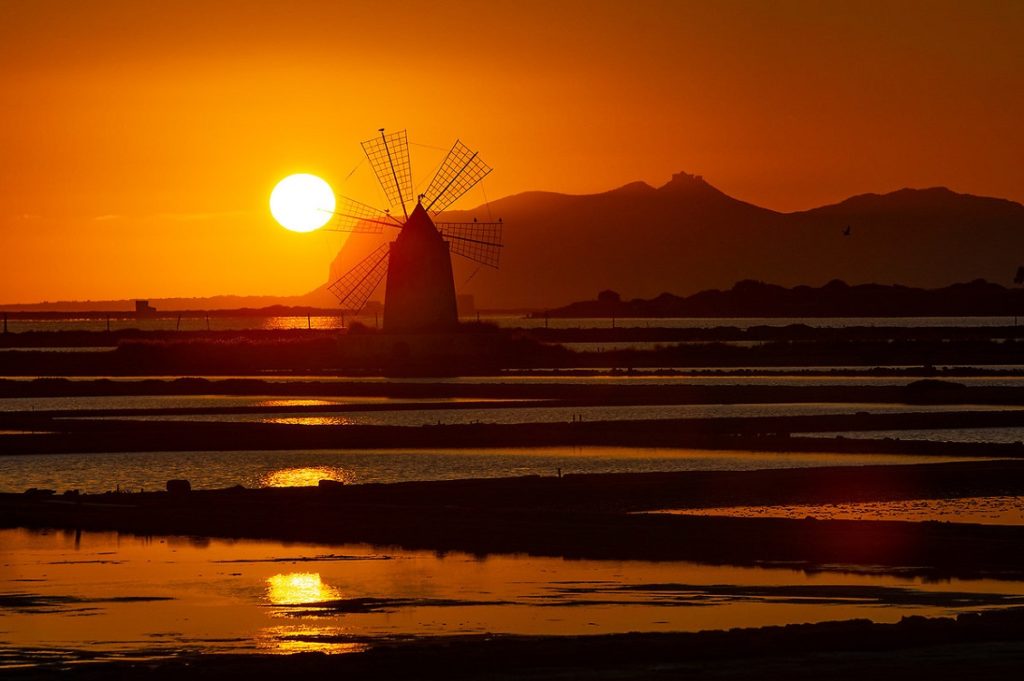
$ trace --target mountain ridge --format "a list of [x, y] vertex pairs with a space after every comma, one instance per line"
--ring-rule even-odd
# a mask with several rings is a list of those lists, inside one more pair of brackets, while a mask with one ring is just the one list
[[[680, 171], [659, 188], [638, 180], [598, 193], [576, 194], [532, 190], [506, 196], [468, 210], [448, 211], [439, 220], [503, 219], [505, 246], [499, 272], [453, 257], [457, 292], [474, 296], [477, 307], [492, 309], [544, 309], [591, 298], [597, 291], [612, 288], [631, 298], [652, 298], [665, 291], [682, 295], [731, 285], [745, 279], [772, 281], [785, 286], [820, 285], [837, 278], [854, 284], [900, 282], [909, 286], [936, 288], [959, 281], [982, 279], [1008, 281], [1024, 257], [1024, 205], [1008, 199], [960, 193], [947, 187], [903, 188], [885, 193], [861, 193], [838, 202], [800, 211], [780, 212], [738, 199], [723, 192], [700, 176]], [[337, 303], [326, 288], [389, 236], [352, 235], [332, 261], [326, 283], [305, 294], [289, 296], [226, 296], [153, 300], [156, 306], [174, 310], [187, 301], [189, 307], [265, 306], [274, 304], [332, 306]], [[82, 309], [83, 301], [8, 306], [10, 310], [36, 307]], [[122, 304], [126, 301], [91, 301], [95, 304]], [[373, 299], [383, 299], [380, 288]]]

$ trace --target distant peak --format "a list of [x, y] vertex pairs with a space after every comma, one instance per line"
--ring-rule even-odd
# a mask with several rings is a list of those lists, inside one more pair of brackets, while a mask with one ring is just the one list
[[636, 193], [640, 192], [644, 193], [652, 191], [654, 188], [645, 182], [641, 181], [635, 181], [612, 190], [611, 193]]

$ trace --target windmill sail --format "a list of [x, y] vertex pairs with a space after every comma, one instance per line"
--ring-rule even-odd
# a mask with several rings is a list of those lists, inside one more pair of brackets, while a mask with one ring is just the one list
[[399, 221], [388, 214], [373, 207], [345, 197], [339, 197], [339, 204], [334, 212], [334, 217], [329, 224], [328, 231], [334, 231], [360, 233], [381, 233], [385, 226], [395, 227], [402, 225]]
[[413, 194], [411, 167], [406, 130], [386, 135], [382, 128], [379, 136], [362, 142], [362, 147], [380, 184], [383, 189], [391, 207], [398, 205], [402, 207], [403, 213], [408, 219], [405, 203], [406, 199], [411, 199]]
[[481, 264], [498, 269], [501, 250], [502, 221], [496, 222], [446, 222], [436, 223], [437, 228], [443, 238], [449, 243], [450, 251]]
[[332, 284], [328, 288], [339, 300], [339, 304], [353, 313], [358, 313], [363, 307], [386, 273], [388, 266], [390, 244], [385, 243], [379, 247], [347, 273]]
[[423, 202], [427, 210], [436, 215], [453, 203], [486, 176], [492, 169], [480, 159], [477, 152], [473, 152], [457, 139], [454, 145], [447, 155], [423, 196]]

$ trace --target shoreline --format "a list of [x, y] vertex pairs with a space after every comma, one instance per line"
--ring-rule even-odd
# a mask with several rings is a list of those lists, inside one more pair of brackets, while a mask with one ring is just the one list
[[169, 534], [337, 543], [364, 543], [440, 551], [461, 551], [474, 554], [517, 553], [575, 558], [689, 561], [743, 565], [783, 563], [811, 570], [840, 565], [942, 577], [997, 574], [1004, 579], [1024, 579], [1024, 527], [928, 522], [791, 519], [635, 514], [631, 511], [777, 503], [804, 503], [1024, 494], [1024, 461], [983, 462], [677, 473], [606, 474], [327, 486], [322, 488], [281, 488], [205, 490], [176, 495], [163, 492], [79, 495], [0, 494], [0, 512], [5, 526], [123, 531], [142, 535]]
[[574, 678], [651, 680], [669, 678], [757, 679], [767, 678], [860, 680], [867, 677], [883, 681], [913, 678], [958, 679], [1014, 678], [1024, 663], [1024, 608], [1011, 608], [945, 617], [905, 617], [894, 625], [855, 620], [682, 633], [573, 636], [516, 636], [491, 634], [366, 641], [353, 637], [298, 636], [301, 642], [344, 642], [367, 647], [355, 652], [331, 655], [317, 652], [280, 655], [188, 654], [144, 660], [118, 660], [96, 655], [74, 664], [51, 662], [35, 667], [3, 670], [12, 681], [64, 678], [86, 681], [110, 678], [184, 679], [245, 679], [300, 675], [304, 679], [402, 680], [407, 679], [528, 679], [536, 681]]
[[858, 438], [791, 437], [790, 433], [807, 433], [923, 429], [1024, 427], [1024, 410], [1012, 411], [987, 411], [775, 417], [736, 417], [619, 421], [548, 422], [517, 424], [465, 424], [406, 426], [363, 425], [319, 426], [274, 423], [107, 419], [54, 419], [21, 415], [14, 417], [0, 415], [0, 427], [9, 434], [0, 434], [1, 456], [82, 453], [219, 451], [317, 449], [355, 450], [362, 449], [398, 449], [589, 446], [631, 446], [789, 452], [932, 455], [972, 458], [1024, 458], [1024, 443], [986, 443]]

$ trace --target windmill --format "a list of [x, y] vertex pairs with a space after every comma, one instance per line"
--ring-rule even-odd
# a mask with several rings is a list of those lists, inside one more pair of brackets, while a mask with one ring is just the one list
[[[357, 315], [383, 278], [387, 277], [383, 326], [386, 331], [409, 332], [452, 329], [458, 322], [454, 283], [450, 255], [454, 253], [482, 265], [497, 269], [500, 257], [502, 222], [434, 222], [434, 219], [486, 176], [492, 169], [458, 139], [450, 149], [425, 191], [416, 197], [411, 214], [407, 209], [413, 198], [411, 167], [406, 130], [388, 134], [381, 128], [378, 136], [362, 142], [362, 148], [387, 198], [389, 208], [384, 210], [341, 196], [329, 229], [355, 233], [382, 233], [386, 229], [397, 229], [396, 239], [382, 245], [328, 287], [345, 309]], [[392, 212], [401, 208], [401, 218]]]

